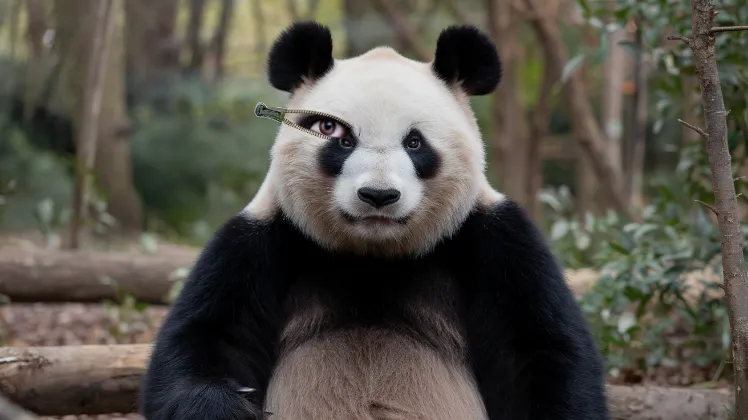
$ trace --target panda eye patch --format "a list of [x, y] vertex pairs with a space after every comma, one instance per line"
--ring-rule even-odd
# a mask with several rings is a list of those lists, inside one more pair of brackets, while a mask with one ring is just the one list
[[[325, 113], [315, 111], [288, 109], [280, 107], [269, 107], [259, 101], [254, 110], [255, 117], [270, 119], [324, 139], [341, 138], [350, 137], [351, 129], [351, 125], [336, 117]], [[285, 115], [290, 113], [307, 114], [297, 123], [290, 120]]]

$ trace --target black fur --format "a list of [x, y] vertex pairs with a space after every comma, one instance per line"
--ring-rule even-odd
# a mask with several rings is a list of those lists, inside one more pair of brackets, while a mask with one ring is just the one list
[[[319, 150], [317, 158], [318, 163], [326, 175], [333, 177], [339, 175], [341, 172], [346, 159], [352, 154], [356, 147], [346, 148], [340, 144], [340, 139], [332, 139], [328, 140], [327, 144]], [[351, 142], [356, 142], [352, 138]]]
[[[365, 325], [392, 327], [439, 350], [441, 331], [428, 330], [405, 314], [405, 303], [418, 299], [443, 312], [467, 337], [469, 360], [491, 420], [607, 420], [602, 365], [594, 341], [557, 264], [543, 238], [523, 210], [507, 200], [486, 211], [475, 211], [455, 236], [439, 245], [434, 252], [423, 258], [381, 259], [332, 254], [315, 245], [280, 215], [268, 223], [235, 217], [222, 227], [206, 247], [160, 331], [142, 389], [140, 407], [148, 420], [185, 419], [256, 419], [277, 357], [279, 331], [290, 314], [303, 308], [314, 296], [334, 311], [322, 327], [301, 340], [336, 329]], [[233, 391], [240, 386], [256, 388], [252, 402]]]
[[[413, 164], [419, 178], [426, 179], [434, 177], [437, 173], [440, 166], [440, 158], [437, 152], [432, 148], [427, 140], [418, 129], [413, 129], [408, 133], [403, 141], [403, 146], [407, 152]], [[407, 143], [414, 138], [420, 139], [420, 147], [414, 150], [406, 147]]]
[[331, 33], [328, 28], [315, 22], [306, 21], [294, 23], [282, 32], [271, 47], [268, 58], [268, 74], [270, 84], [277, 89], [288, 92], [292, 92], [304, 83], [304, 79], [312, 82], [322, 77], [331, 70], [334, 64], [332, 53], [333, 46]]
[[465, 92], [470, 95], [485, 95], [491, 93], [500, 82], [502, 70], [501, 62], [495, 46], [492, 41], [475, 27], [466, 25], [456, 25], [449, 27], [442, 32], [438, 38], [433, 65], [433, 70], [437, 76], [450, 85], [458, 83]]

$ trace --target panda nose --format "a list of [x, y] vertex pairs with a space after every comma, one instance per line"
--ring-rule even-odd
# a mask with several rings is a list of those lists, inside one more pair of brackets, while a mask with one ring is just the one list
[[357, 192], [359, 199], [371, 205], [376, 208], [380, 208], [398, 201], [401, 195], [399, 191], [395, 189], [377, 189], [366, 187], [361, 187]]

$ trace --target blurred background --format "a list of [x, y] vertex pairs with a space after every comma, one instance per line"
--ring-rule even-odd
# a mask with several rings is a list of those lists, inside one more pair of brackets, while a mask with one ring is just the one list
[[[249, 203], [263, 178], [277, 124], [251, 115], [257, 101], [282, 106], [288, 95], [270, 88], [264, 71], [269, 44], [292, 21], [314, 19], [332, 28], [335, 57], [350, 57], [386, 43], [412, 59], [431, 60], [438, 33], [450, 24], [475, 24], [495, 40], [504, 63], [503, 82], [495, 94], [472, 99], [488, 152], [490, 179], [495, 186], [525, 206], [547, 235], [595, 331], [613, 383], [652, 383], [682, 386], [719, 387], [731, 380], [729, 329], [722, 297], [718, 229], [706, 205], [714, 201], [704, 140], [676, 120], [703, 125], [700, 94], [689, 49], [666, 36], [691, 32], [689, 2], [671, 0], [235, 0], [0, 0], [0, 291], [5, 297], [0, 328], [5, 346], [149, 343], [197, 250], [223, 221]], [[729, 140], [742, 218], [746, 213], [745, 179], [748, 138], [748, 35], [718, 36], [717, 57], [728, 116]], [[719, 25], [748, 23], [748, 4], [742, 0], [719, 0]], [[90, 187], [76, 198], [76, 155], [90, 155]], [[90, 108], [99, 95], [100, 112]]]

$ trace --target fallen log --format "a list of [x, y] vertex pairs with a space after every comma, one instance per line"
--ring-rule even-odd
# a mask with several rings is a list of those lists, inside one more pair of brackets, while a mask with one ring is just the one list
[[118, 412], [137, 412], [136, 396], [150, 353], [151, 346], [147, 344], [131, 345], [98, 345], [31, 347], [27, 348], [11, 347], [0, 348], [0, 392], [16, 404], [38, 415], [103, 414]]
[[[28, 410], [42, 415], [91, 414], [124, 413], [137, 411], [136, 402], [138, 388], [150, 354], [151, 346], [146, 344], [133, 345], [40, 347], [20, 348], [0, 348], [0, 391], [12, 401]], [[612, 420], [709, 420], [725, 418], [725, 407], [731, 400], [730, 390], [704, 390], [698, 389], [607, 385]]]
[[129, 252], [116, 252], [20, 249], [13, 247], [0, 249], [0, 294], [6, 295], [13, 302], [100, 302], [104, 300], [121, 301], [123, 291], [132, 295], [139, 301], [152, 304], [168, 304], [166, 297], [174, 284], [174, 271], [191, 267], [197, 254], [189, 252], [171, 252], [166, 255]]

